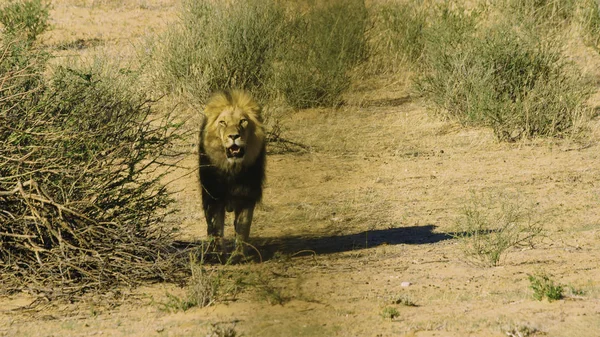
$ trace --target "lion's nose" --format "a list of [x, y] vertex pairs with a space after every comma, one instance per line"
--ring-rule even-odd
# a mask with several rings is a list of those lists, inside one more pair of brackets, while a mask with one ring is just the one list
[[231, 134], [227, 136], [233, 140], [235, 140], [241, 136], [238, 134]]

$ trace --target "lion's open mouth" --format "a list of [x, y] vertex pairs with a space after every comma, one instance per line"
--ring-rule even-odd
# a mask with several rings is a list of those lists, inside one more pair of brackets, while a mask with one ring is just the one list
[[245, 152], [244, 149], [244, 148], [234, 144], [226, 149], [226, 154], [227, 158], [241, 158], [243, 157]]

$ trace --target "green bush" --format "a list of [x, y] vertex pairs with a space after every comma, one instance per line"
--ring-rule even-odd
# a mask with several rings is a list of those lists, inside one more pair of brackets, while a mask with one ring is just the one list
[[534, 275], [527, 275], [530, 282], [530, 288], [534, 291], [533, 296], [535, 299], [540, 301], [544, 298], [547, 298], [549, 302], [562, 299], [564, 290], [563, 286], [559, 284], [555, 284], [553, 280], [551, 280], [549, 276], [544, 274], [538, 274]]
[[276, 69], [277, 76], [275, 85], [292, 107], [303, 108], [322, 106], [334, 106], [340, 104], [342, 100], [341, 96], [349, 88], [351, 81], [349, 72], [367, 57], [367, 42], [365, 32], [368, 22], [367, 11], [363, 1], [354, 0], [352, 1], [336, 1], [330, 4], [315, 7], [304, 15], [295, 18], [290, 26], [290, 36], [289, 41], [283, 41], [280, 47], [282, 61]]
[[[538, 136], [560, 136], [578, 131], [578, 126], [590, 115], [585, 103], [592, 91], [590, 83], [583, 80], [579, 70], [564, 57], [559, 43], [534, 29], [508, 23], [495, 23], [485, 27], [478, 27], [472, 19], [473, 15], [452, 10], [442, 12], [440, 21], [434, 23], [427, 33], [423, 71], [423, 75], [417, 80], [417, 86], [439, 111], [468, 125], [492, 126], [498, 139], [511, 141]], [[468, 20], [461, 20], [466, 14]]]
[[580, 13], [581, 11], [581, 23], [583, 30], [584, 38], [585, 42], [598, 50], [600, 47], [600, 4], [595, 0], [583, 0], [582, 3]]
[[445, 2], [434, 7], [429, 16], [429, 23], [423, 31], [424, 44], [423, 45], [425, 60], [424, 66], [437, 66], [438, 58], [446, 52], [450, 53], [453, 51], [446, 48], [459, 49], [475, 36], [481, 13], [478, 11], [469, 11], [465, 8], [460, 6], [451, 6], [450, 2]]
[[243, 0], [229, 2], [191, 1], [184, 2], [180, 24], [167, 32], [162, 42], [157, 44], [155, 53], [159, 62], [159, 81], [169, 91], [190, 93], [202, 100], [213, 91], [230, 87], [247, 89], [260, 98], [272, 99], [281, 94], [292, 107], [332, 106], [340, 103], [342, 94], [350, 85], [349, 71], [367, 57], [367, 47], [365, 33], [368, 23], [367, 12], [363, 1], [355, 0], [348, 2], [336, 1], [330, 4], [315, 6], [306, 13], [290, 10], [292, 5], [269, 1]]
[[558, 24], [570, 23], [575, 17], [580, 0], [503, 0], [497, 2], [496, 5], [505, 10], [507, 14], [512, 16], [518, 20], [524, 20], [544, 26], [550, 26]]
[[382, 311], [381, 316], [385, 319], [389, 320], [393, 320], [401, 315], [400, 314], [400, 313], [396, 308], [392, 307], [385, 307]]
[[226, 88], [241, 88], [249, 90], [260, 96], [266, 95], [265, 85], [269, 82], [272, 76], [272, 67], [276, 47], [283, 39], [281, 35], [283, 31], [284, 11], [276, 2], [255, 0], [226, 2], [185, 0], [183, 4], [183, 10], [179, 24], [167, 32], [159, 46], [158, 50], [160, 81], [171, 91], [183, 91], [202, 99], [215, 90]]
[[459, 104], [463, 101], [463, 97], [454, 97], [466, 94], [455, 88], [463, 85], [467, 85], [462, 77], [467, 77], [470, 70], [470, 64], [460, 64], [467, 61], [468, 52], [467, 43], [474, 37], [477, 21], [477, 14], [470, 14], [463, 8], [453, 9], [447, 3], [437, 6], [432, 12], [428, 24], [423, 32], [423, 51], [419, 69], [421, 74], [416, 80], [416, 87], [440, 109], [447, 109], [451, 114], [455, 111], [454, 104]]
[[370, 62], [374, 64], [377, 68], [376, 72], [399, 71], [401, 66], [407, 63], [412, 64], [417, 64], [422, 55], [425, 46], [424, 33], [426, 26], [428, 14], [427, 7], [423, 5], [421, 1], [412, 0], [405, 3], [386, 3], [379, 5], [373, 5], [371, 11], [371, 15], [373, 23], [373, 28], [370, 33], [371, 57]]
[[38, 36], [49, 28], [49, 4], [43, 0], [9, 0], [7, 4], [0, 8], [0, 23], [4, 26], [3, 33], [8, 36], [18, 37], [23, 36], [25, 40], [30, 42], [35, 41]]

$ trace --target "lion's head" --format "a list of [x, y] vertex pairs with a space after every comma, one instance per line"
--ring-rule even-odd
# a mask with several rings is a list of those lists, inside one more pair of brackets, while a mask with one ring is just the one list
[[262, 122], [260, 107], [247, 93], [237, 90], [216, 93], [210, 98], [205, 109], [205, 123], [202, 142], [204, 146], [204, 150], [214, 165], [226, 171], [237, 171], [242, 167], [252, 165], [260, 154], [264, 150], [265, 138]]

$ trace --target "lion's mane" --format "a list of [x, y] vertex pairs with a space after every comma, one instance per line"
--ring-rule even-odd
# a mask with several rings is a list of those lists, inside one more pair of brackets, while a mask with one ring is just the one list
[[[209, 100], [204, 110], [205, 117], [200, 131], [199, 148], [199, 170], [204, 212], [210, 216], [219, 209], [223, 207], [229, 211], [237, 207], [243, 207], [253, 205], [261, 200], [263, 183], [265, 176], [266, 146], [266, 138], [262, 123], [261, 110], [259, 106], [246, 92], [238, 90], [217, 92]], [[248, 122], [245, 128], [245, 144], [243, 160], [235, 162], [229, 161], [225, 154], [226, 150], [223, 144], [223, 140], [218, 131], [220, 118], [225, 114], [235, 115], [234, 111]]]

